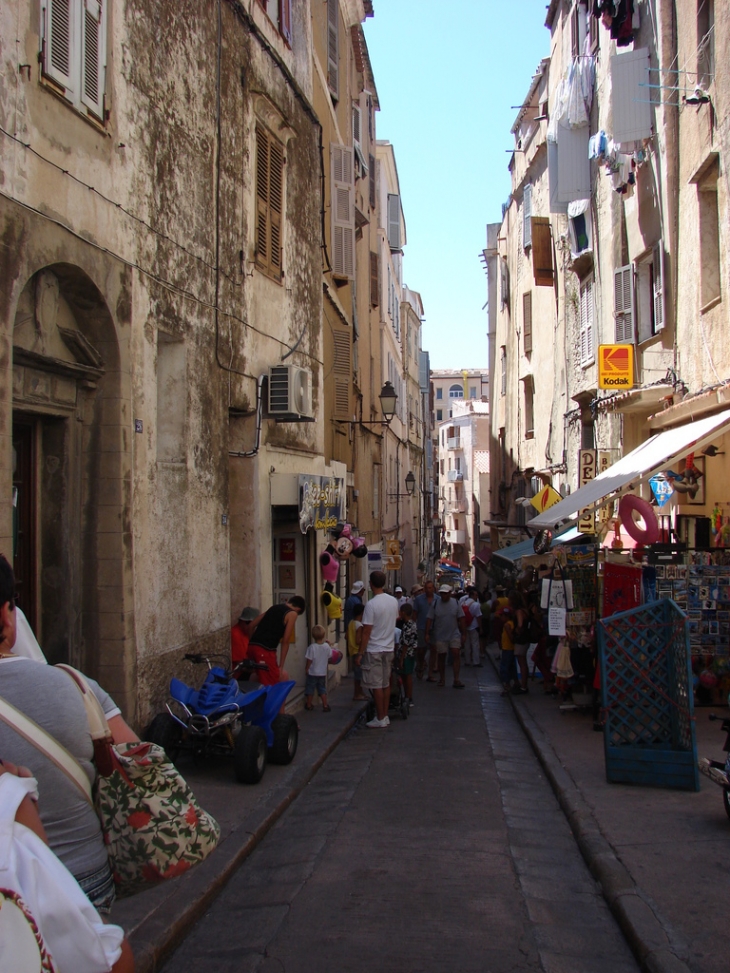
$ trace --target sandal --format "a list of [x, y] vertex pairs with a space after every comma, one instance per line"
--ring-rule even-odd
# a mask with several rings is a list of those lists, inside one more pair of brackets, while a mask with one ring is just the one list
[[313, 706], [312, 704], [305, 704], [304, 709], [307, 711], [312, 711], [314, 707]]
[[465, 684], [464, 683], [459, 681], [455, 681], [453, 684], [453, 688], [465, 688]]
[[326, 713], [331, 712], [331, 707], [328, 705], [324, 705], [322, 711]]

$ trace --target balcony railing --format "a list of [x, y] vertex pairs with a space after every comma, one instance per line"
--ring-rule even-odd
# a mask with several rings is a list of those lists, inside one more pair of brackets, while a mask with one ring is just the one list
[[466, 501], [462, 499], [460, 500], [447, 501], [447, 512], [451, 514], [457, 514], [466, 512]]
[[463, 475], [462, 471], [458, 470], [447, 470], [447, 482], [459, 482], [463, 481]]
[[456, 450], [461, 448], [460, 440], [460, 436], [455, 437], [451, 437], [447, 439], [447, 445], [448, 449]]

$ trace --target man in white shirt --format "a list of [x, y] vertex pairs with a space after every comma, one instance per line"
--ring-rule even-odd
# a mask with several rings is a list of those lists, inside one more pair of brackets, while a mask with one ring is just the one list
[[373, 596], [366, 604], [362, 618], [363, 624], [359, 655], [355, 657], [355, 664], [362, 667], [362, 685], [373, 693], [377, 715], [365, 725], [371, 728], [383, 728], [389, 725], [388, 709], [390, 698], [390, 679], [394, 648], [394, 634], [399, 611], [397, 600], [385, 592], [386, 576], [383, 571], [373, 571], [370, 576], [370, 586]]
[[473, 586], [468, 586], [465, 595], [458, 601], [465, 615], [465, 624], [464, 661], [466, 666], [482, 666], [481, 660], [479, 637], [480, 620], [482, 615], [480, 604], [477, 595], [477, 591]]

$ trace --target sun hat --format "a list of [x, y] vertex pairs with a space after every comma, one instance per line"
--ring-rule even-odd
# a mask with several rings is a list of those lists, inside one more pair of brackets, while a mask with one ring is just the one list
[[364, 589], [364, 583], [359, 580], [352, 585], [351, 589], [351, 593], [356, 594]]
[[253, 607], [245, 607], [241, 612], [239, 616], [238, 621], [243, 622], [249, 622], [254, 620], [260, 613], [258, 609]]

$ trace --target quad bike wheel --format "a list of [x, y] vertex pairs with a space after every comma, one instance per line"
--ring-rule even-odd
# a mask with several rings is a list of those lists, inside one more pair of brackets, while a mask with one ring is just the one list
[[235, 740], [233, 755], [234, 770], [237, 781], [241, 783], [254, 784], [260, 782], [266, 768], [267, 758], [267, 751], [266, 736], [264, 730], [255, 726], [242, 726], [240, 731]]
[[145, 734], [146, 741], [159, 745], [164, 749], [169, 759], [174, 762], [179, 755], [183, 732], [182, 728], [169, 713], [162, 713], [154, 717]]
[[287, 765], [293, 761], [298, 745], [298, 724], [296, 719], [291, 715], [279, 714], [272, 723], [272, 729], [274, 737], [274, 742], [268, 752], [268, 759], [274, 764]]

